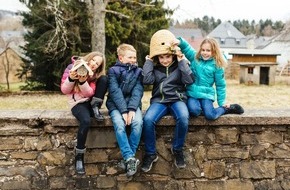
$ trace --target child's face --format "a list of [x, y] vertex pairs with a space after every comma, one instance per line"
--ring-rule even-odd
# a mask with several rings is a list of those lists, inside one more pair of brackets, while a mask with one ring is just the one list
[[170, 65], [173, 61], [173, 55], [171, 54], [164, 54], [162, 55], [158, 55], [158, 59], [161, 65], [165, 66], [166, 67]]
[[136, 52], [128, 50], [126, 50], [124, 55], [123, 56], [119, 55], [119, 59], [121, 63], [128, 64], [126, 63], [134, 64], [138, 61], [137, 60]]
[[201, 52], [200, 50], [201, 54], [201, 55], [204, 60], [208, 60], [209, 59], [212, 57], [212, 53], [211, 46], [209, 43], [204, 43], [201, 47]]
[[103, 61], [103, 58], [100, 56], [94, 56], [96, 57], [92, 57], [94, 58], [92, 59], [88, 62], [88, 65], [92, 70], [94, 73], [97, 69], [98, 68], [100, 67]]

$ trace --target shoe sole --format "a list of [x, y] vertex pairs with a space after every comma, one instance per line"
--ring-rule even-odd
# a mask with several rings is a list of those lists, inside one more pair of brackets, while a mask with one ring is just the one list
[[146, 172], [150, 171], [153, 165], [153, 163], [155, 163], [158, 159], [158, 155], [152, 162], [149, 168], [147, 169], [145, 169], [141, 167], [141, 170], [146, 173]]
[[187, 166], [186, 165], [178, 166], [176, 162], [176, 159], [174, 163], [175, 165], [178, 169], [183, 169]]

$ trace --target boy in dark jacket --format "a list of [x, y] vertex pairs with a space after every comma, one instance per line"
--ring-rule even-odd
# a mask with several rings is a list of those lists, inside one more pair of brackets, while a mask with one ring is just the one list
[[156, 139], [155, 126], [162, 117], [169, 113], [172, 114], [176, 121], [174, 136], [171, 149], [175, 159], [175, 164], [178, 168], [182, 168], [186, 167], [183, 152], [183, 148], [188, 127], [189, 114], [186, 103], [187, 98], [186, 95], [186, 85], [192, 84], [194, 82], [194, 78], [187, 61], [184, 56], [180, 51], [178, 47], [173, 45], [175, 37], [169, 30], [158, 30], [152, 37], [150, 43], [150, 56], [146, 56], [146, 61], [143, 67], [143, 84], [149, 85], [153, 85], [152, 93], [152, 97], [150, 100], [150, 105], [145, 114], [143, 121], [143, 132], [145, 147], [145, 154], [141, 168], [144, 172], [148, 172], [151, 168], [154, 162], [156, 162], [158, 158], [156, 148]]
[[[113, 123], [116, 137], [123, 158], [125, 163], [126, 172], [128, 177], [133, 175], [136, 173], [139, 160], [135, 158], [135, 154], [140, 141], [142, 130], [142, 124], [143, 124], [141, 108], [141, 101], [144, 90], [142, 83], [142, 69], [138, 67], [135, 48], [128, 44], [121, 44], [117, 49], [118, 59], [115, 65], [108, 70], [108, 98], [106, 104]], [[129, 137], [127, 136], [126, 129], [127, 126], [131, 126], [131, 131]]]

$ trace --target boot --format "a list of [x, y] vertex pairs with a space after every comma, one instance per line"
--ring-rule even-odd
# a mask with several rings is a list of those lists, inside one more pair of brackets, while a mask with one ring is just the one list
[[91, 101], [91, 105], [94, 113], [94, 115], [97, 121], [104, 121], [104, 117], [101, 113], [99, 109], [101, 106], [103, 102], [103, 100], [99, 98], [93, 97]]
[[225, 114], [243, 114], [244, 113], [244, 109], [238, 104], [231, 104], [229, 108], [226, 108], [226, 110]]
[[76, 148], [75, 151], [75, 167], [76, 173], [81, 175], [85, 174], [84, 158], [84, 154], [86, 149], [80, 149]]

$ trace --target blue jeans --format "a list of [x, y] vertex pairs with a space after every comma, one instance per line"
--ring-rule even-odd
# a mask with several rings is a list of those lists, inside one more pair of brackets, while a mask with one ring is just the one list
[[203, 111], [203, 114], [207, 120], [214, 120], [218, 118], [222, 115], [225, 114], [226, 109], [222, 106], [218, 107], [219, 108], [214, 108], [213, 103], [213, 101], [209, 99], [202, 99], [188, 98], [188, 100], [187, 104], [190, 115], [195, 117], [199, 116]]
[[131, 124], [131, 131], [128, 138], [126, 131], [126, 126], [121, 113], [117, 110], [114, 110], [110, 112], [110, 114], [113, 124], [116, 137], [123, 159], [126, 160], [129, 158], [134, 157], [140, 141], [142, 130], [143, 122], [142, 117], [142, 113], [140, 109], [141, 108], [138, 108], [135, 113], [135, 117]]
[[176, 121], [173, 142], [172, 146], [173, 150], [182, 150], [183, 147], [185, 142], [186, 135], [188, 130], [189, 114], [187, 107], [185, 103], [181, 101], [178, 101], [178, 102], [166, 104], [158, 103], [152, 103], [148, 109], [147, 110], [145, 115], [143, 119], [143, 134], [145, 146], [145, 152], [149, 155], [156, 154], [156, 136], [155, 127], [158, 122], [161, 118], [169, 113], [171, 113]]

